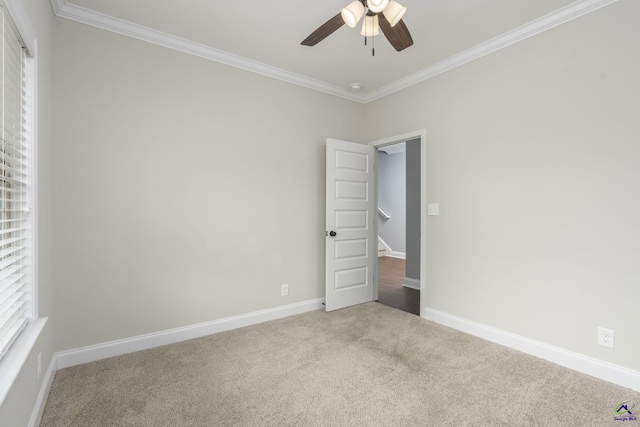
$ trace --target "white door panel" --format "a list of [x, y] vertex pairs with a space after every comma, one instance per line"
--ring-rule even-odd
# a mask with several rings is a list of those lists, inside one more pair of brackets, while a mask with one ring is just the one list
[[374, 179], [374, 147], [349, 142], [327, 139], [326, 226], [327, 233], [326, 242], [326, 310], [330, 311], [373, 300], [375, 268], [375, 247], [377, 243], [374, 233], [375, 206]]

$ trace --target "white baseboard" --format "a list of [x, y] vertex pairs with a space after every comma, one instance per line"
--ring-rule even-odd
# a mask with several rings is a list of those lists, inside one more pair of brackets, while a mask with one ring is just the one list
[[482, 324], [432, 309], [425, 308], [423, 318], [452, 328], [522, 352], [554, 363], [568, 368], [636, 391], [640, 391], [640, 372], [635, 371], [547, 344], [504, 331]]
[[391, 248], [386, 243], [378, 234], [378, 243], [383, 245], [385, 248], [386, 253], [388, 254], [392, 252]]
[[413, 289], [420, 290], [420, 280], [407, 277], [405, 277], [403, 286], [409, 288]]
[[99, 360], [156, 347], [188, 340], [243, 327], [316, 310], [323, 308], [324, 299], [317, 299], [226, 318], [194, 325], [144, 335], [56, 353], [57, 367], [60, 369]]
[[391, 248], [379, 235], [378, 238], [378, 242], [382, 244], [385, 247], [386, 251], [386, 256], [396, 258], [402, 259], [406, 259], [406, 253], [394, 251]]
[[56, 355], [53, 355], [44, 377], [42, 385], [33, 409], [31, 417], [28, 426], [31, 427], [38, 427], [40, 424], [47, 400], [57, 369]]

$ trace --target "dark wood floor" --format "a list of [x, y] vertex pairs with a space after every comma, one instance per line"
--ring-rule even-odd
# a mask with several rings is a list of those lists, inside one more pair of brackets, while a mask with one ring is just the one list
[[405, 277], [405, 260], [391, 257], [378, 257], [378, 301], [383, 304], [389, 306], [414, 314], [419, 315], [420, 301], [420, 291], [413, 289], [404, 287], [403, 284]]

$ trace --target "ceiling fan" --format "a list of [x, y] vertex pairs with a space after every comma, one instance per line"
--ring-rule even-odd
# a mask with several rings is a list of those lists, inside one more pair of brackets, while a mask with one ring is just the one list
[[367, 37], [378, 35], [381, 30], [390, 43], [397, 51], [401, 51], [414, 44], [408, 29], [402, 20], [407, 8], [392, 0], [358, 0], [352, 2], [339, 13], [322, 25], [307, 37], [301, 44], [307, 46], [314, 46], [344, 25], [354, 28], [361, 18], [365, 15], [362, 28], [361, 35]]

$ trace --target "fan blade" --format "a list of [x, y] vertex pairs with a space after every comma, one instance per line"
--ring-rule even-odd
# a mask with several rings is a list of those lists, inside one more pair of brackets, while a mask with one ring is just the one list
[[413, 41], [408, 29], [402, 19], [393, 27], [391, 27], [390, 22], [384, 17], [383, 13], [378, 14], [380, 28], [390, 43], [397, 51], [401, 51], [413, 45]]
[[317, 29], [304, 40], [300, 44], [307, 46], [314, 46], [318, 43], [323, 40], [344, 25], [344, 21], [342, 18], [341, 13], [339, 13], [324, 24]]

